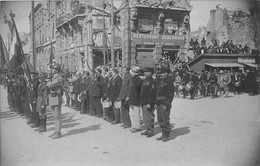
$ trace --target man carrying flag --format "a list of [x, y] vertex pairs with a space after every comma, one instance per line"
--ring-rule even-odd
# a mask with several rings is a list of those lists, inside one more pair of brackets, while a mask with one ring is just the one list
[[[14, 15], [11, 10], [10, 13], [11, 21], [7, 19], [7, 17], [5, 14], [4, 18], [4, 22], [9, 25], [9, 29], [11, 32], [11, 44], [8, 50], [9, 50], [9, 55], [8, 70], [10, 74], [11, 70], [13, 72], [16, 79], [17, 81], [17, 73], [22, 72], [24, 76], [26, 85], [25, 87], [26, 89], [26, 95], [24, 94], [26, 97], [26, 99], [23, 98], [23, 100], [30, 106], [25, 109], [29, 109], [29, 111], [27, 114], [28, 122], [30, 123], [32, 120], [32, 115], [31, 110], [32, 112], [31, 99], [31, 95], [30, 95], [32, 91], [32, 83], [29, 72], [32, 72], [28, 66], [29, 61], [25, 61], [25, 57], [23, 51], [21, 42], [19, 36], [18, 32], [14, 19], [15, 15]], [[25, 112], [28, 110], [24, 110]]]

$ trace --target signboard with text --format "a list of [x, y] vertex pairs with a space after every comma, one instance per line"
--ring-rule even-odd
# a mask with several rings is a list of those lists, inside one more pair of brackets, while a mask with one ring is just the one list
[[186, 37], [182, 35], [162, 35], [148, 34], [144, 34], [132, 33], [132, 40], [134, 43], [135, 44], [140, 44], [153, 45], [157, 45], [161, 46], [166, 45], [173, 45], [177, 46], [184, 45]]

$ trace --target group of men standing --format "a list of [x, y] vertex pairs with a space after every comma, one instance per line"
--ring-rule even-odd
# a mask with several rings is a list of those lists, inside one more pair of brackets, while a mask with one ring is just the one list
[[200, 72], [189, 71], [185, 70], [181, 70], [174, 73], [174, 81], [176, 93], [177, 97], [181, 92], [184, 99], [189, 93], [192, 100], [200, 93], [202, 97], [211, 96], [214, 98], [218, 96], [218, 94], [224, 93], [224, 97], [228, 97], [230, 91], [236, 94], [247, 93], [250, 95], [257, 95], [259, 90], [259, 86], [257, 82], [257, 73], [252, 70], [247, 70], [244, 72], [239, 71], [235, 71], [219, 70], [221, 71], [214, 70], [210, 72], [203, 70], [200, 74]]
[[78, 72], [70, 78], [66, 78], [66, 83], [65, 91], [67, 99], [66, 105], [78, 111], [100, 118], [102, 118], [114, 124], [122, 123], [122, 128], [130, 128], [130, 133], [141, 132], [141, 119], [142, 117], [146, 130], [140, 134], [150, 137], [154, 135], [153, 131], [154, 129], [154, 117], [155, 119], [154, 111], [157, 110], [157, 114], [159, 124], [162, 129], [162, 136], [157, 139], [159, 140], [168, 141], [170, 138], [170, 129], [171, 131], [169, 115], [170, 116], [171, 105], [174, 94], [174, 85], [171, 77], [168, 75], [170, 71], [169, 68], [164, 67], [159, 70], [155, 77], [153, 68], [145, 68], [141, 70], [137, 65], [132, 68], [124, 67], [121, 74], [119, 73], [118, 69], [114, 68], [109, 69], [108, 67], [98, 68], [93, 71], [85, 71], [83, 74]]
[[48, 105], [52, 111], [55, 124], [55, 131], [50, 137], [54, 139], [61, 137], [61, 111], [63, 87], [63, 79], [61, 74], [61, 67], [58, 63], [51, 66], [53, 72], [49, 76], [44, 73], [35, 73], [27, 74], [23, 72], [18, 73], [10, 72], [5, 74], [3, 81], [7, 88], [7, 93], [8, 103], [11, 111], [16, 113], [22, 117], [26, 118], [26, 123], [33, 128], [37, 128], [36, 131], [43, 132], [47, 132], [46, 125], [47, 119], [46, 110]]

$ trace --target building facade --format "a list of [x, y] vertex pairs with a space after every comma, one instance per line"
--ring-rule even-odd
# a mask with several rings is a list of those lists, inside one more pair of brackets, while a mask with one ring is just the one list
[[190, 23], [189, 23], [191, 7], [188, 1], [186, 0], [179, 1], [175, 3], [171, 3], [171, 1], [167, 1], [163, 2], [159, 1], [131, 1], [125, 0], [124, 3], [129, 3], [130, 8], [126, 8], [121, 14], [122, 22], [122, 50], [123, 54], [124, 66], [138, 65], [142, 67], [152, 67], [161, 59], [163, 55], [167, 55], [173, 62], [179, 57], [185, 60], [185, 56], [182, 57], [182, 55], [187, 55], [190, 32]]
[[[107, 64], [111, 59], [110, 46], [111, 36], [110, 29], [111, 23], [109, 14], [111, 7], [108, 1], [99, 0], [81, 1], [76, 0], [72, 1], [62, 0], [57, 1], [39, 2], [34, 9], [34, 24], [36, 56], [36, 69], [38, 70], [47, 71], [49, 64], [51, 52], [53, 52], [55, 62], [61, 64], [63, 69], [67, 69], [72, 72], [84, 70], [90, 70], [100, 65]], [[120, 49], [121, 40], [120, 35], [120, 30], [116, 29], [115, 31], [116, 49]]]
[[[34, 9], [34, 31], [35, 37], [34, 42], [36, 61], [36, 70], [41, 71], [48, 71], [48, 66], [50, 58], [51, 52], [51, 50], [55, 56], [56, 50], [56, 36], [55, 31], [56, 23], [55, 19], [56, 17], [56, 13], [55, 2], [53, 1], [49, 1], [47, 2], [42, 2], [38, 3]], [[31, 17], [31, 15], [29, 16], [30, 20], [30, 24], [32, 24]], [[31, 27], [31, 32], [32, 30], [32, 25]]]

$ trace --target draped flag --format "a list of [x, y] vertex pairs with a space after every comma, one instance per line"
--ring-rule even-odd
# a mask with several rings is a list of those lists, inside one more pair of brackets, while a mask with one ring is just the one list
[[9, 59], [7, 49], [2, 38], [1, 33], [0, 36], [0, 69], [3, 69], [4, 65], [8, 62]]

